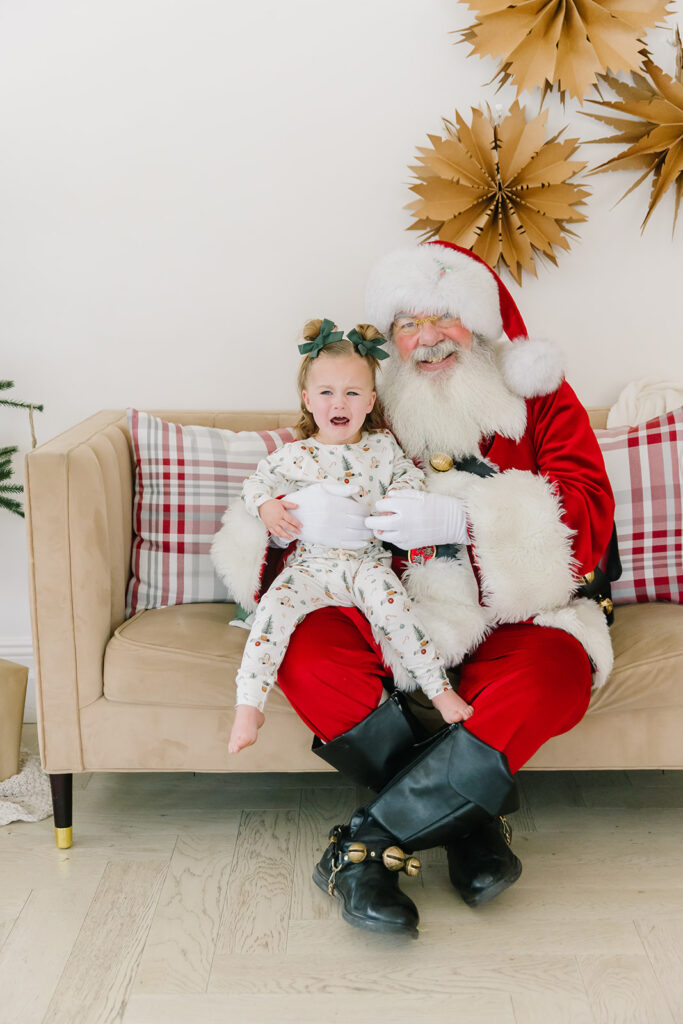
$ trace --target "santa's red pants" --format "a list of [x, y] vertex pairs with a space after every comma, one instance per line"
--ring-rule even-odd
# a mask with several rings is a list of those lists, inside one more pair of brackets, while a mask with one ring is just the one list
[[[506, 755], [511, 773], [520, 769], [545, 741], [577, 725], [588, 707], [591, 685], [590, 662], [581, 644], [565, 631], [523, 623], [498, 626], [462, 664], [458, 693], [475, 709], [465, 727], [483, 741]], [[290, 703], [309, 728], [325, 742], [352, 728], [378, 706], [382, 691], [382, 680], [389, 676], [367, 620], [356, 608], [323, 608], [311, 614], [295, 629], [277, 679]]]

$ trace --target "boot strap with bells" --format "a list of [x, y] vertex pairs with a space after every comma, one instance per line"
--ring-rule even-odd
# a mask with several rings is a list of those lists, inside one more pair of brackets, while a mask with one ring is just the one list
[[331, 831], [329, 838], [334, 847], [332, 862], [332, 869], [328, 882], [328, 893], [333, 896], [336, 874], [346, 866], [366, 862], [382, 863], [389, 871], [404, 871], [410, 877], [416, 876], [422, 867], [419, 858], [407, 854], [396, 845], [386, 846], [382, 843], [343, 839], [343, 826], [338, 826]]

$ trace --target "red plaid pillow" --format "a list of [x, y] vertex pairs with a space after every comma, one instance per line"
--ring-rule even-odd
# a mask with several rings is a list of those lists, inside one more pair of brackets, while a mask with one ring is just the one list
[[128, 416], [136, 463], [132, 559], [132, 573], [127, 592], [127, 616], [145, 609], [185, 603], [224, 601], [231, 600], [225, 586], [216, 576], [210, 555], [211, 544], [227, 505], [239, 495], [244, 479], [253, 472], [261, 459], [295, 438], [295, 430], [288, 428], [264, 431], [234, 431], [198, 426], [182, 426], [130, 408]]
[[622, 426], [596, 431], [616, 501], [615, 519], [623, 573], [620, 579], [611, 585], [614, 603], [665, 601], [680, 603], [683, 595], [683, 517], [682, 494], [683, 452], [683, 407], [635, 426]]

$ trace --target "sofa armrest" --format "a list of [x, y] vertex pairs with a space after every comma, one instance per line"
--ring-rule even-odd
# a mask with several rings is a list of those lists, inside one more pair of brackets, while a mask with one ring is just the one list
[[28, 537], [30, 595], [37, 683], [37, 700], [41, 754], [44, 767], [50, 772], [83, 771], [79, 710], [103, 696], [103, 664], [105, 648], [114, 630], [123, 621], [132, 538], [133, 466], [123, 411], [105, 411], [94, 416], [26, 455], [26, 506]]

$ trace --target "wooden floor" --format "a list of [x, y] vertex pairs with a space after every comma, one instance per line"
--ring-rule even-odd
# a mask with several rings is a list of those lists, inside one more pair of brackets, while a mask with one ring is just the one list
[[[418, 904], [421, 916], [420, 940], [375, 935], [349, 927], [339, 917], [338, 905], [313, 886], [310, 875], [331, 825], [344, 819], [363, 795], [337, 776], [93, 775], [74, 779], [74, 847], [60, 853], [53, 844], [52, 820], [0, 828], [0, 1024], [250, 1024], [256, 1022], [336, 1024], [416, 1024], [421, 1021], [511, 1024], [683, 1024], [683, 772], [522, 773], [523, 806], [513, 817], [514, 847], [525, 865], [521, 880], [497, 901], [476, 911], [468, 909], [449, 886], [443, 850], [425, 853], [422, 876], [400, 883]], [[36, 742], [29, 729], [26, 746]]]

